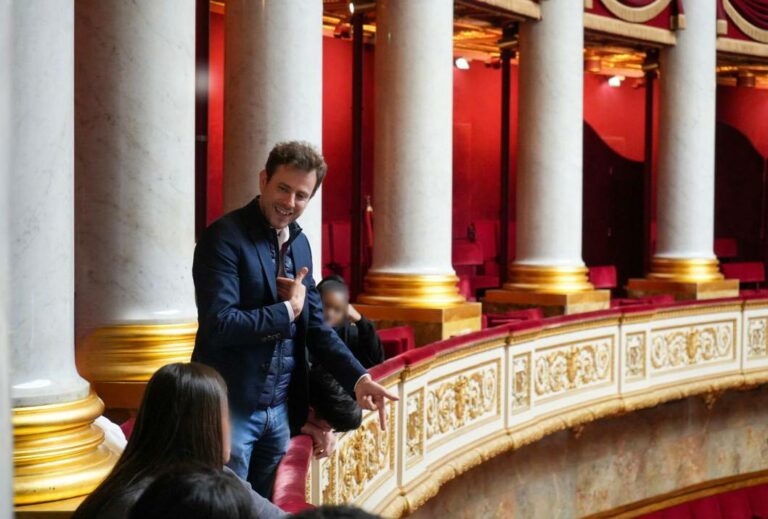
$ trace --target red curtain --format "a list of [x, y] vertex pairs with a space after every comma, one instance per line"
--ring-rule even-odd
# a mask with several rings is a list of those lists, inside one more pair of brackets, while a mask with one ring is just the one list
[[761, 29], [768, 29], [768, 3], [764, 0], [730, 0], [734, 8], [751, 24]]

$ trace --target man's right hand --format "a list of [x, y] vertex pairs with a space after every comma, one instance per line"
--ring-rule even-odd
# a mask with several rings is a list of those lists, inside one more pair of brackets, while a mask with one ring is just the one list
[[295, 318], [299, 315], [303, 309], [306, 293], [306, 288], [303, 283], [303, 280], [309, 271], [307, 267], [303, 267], [298, 273], [294, 279], [283, 277], [277, 277], [277, 287], [278, 295], [281, 301], [288, 301], [291, 305]]

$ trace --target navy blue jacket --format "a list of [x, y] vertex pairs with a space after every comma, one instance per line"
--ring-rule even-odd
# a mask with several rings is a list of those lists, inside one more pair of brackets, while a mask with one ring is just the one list
[[[277, 296], [275, 267], [271, 256], [269, 240], [276, 240], [275, 231], [269, 227], [259, 208], [258, 198], [247, 205], [224, 216], [212, 224], [200, 237], [195, 249], [193, 269], [199, 325], [192, 359], [216, 368], [228, 384], [230, 405], [245, 410], [256, 409], [277, 340], [291, 338], [291, 324], [287, 307]], [[308, 240], [296, 223], [290, 226], [292, 241], [291, 248], [296, 272], [306, 265], [310, 273], [303, 279], [307, 290], [303, 309], [296, 319], [295, 350], [295, 366], [289, 391], [289, 407], [292, 411], [291, 424], [298, 428], [305, 422], [308, 398], [308, 348], [314, 361], [323, 365], [351, 395], [358, 379], [366, 372], [331, 327], [324, 325], [321, 300], [312, 276], [312, 259]]]

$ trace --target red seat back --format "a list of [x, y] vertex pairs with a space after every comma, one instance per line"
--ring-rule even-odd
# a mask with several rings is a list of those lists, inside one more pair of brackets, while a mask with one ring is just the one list
[[588, 268], [589, 281], [591, 282], [596, 289], [609, 289], [616, 288], [617, 284], [617, 274], [615, 266], [611, 265], [607, 265], [605, 266], [592, 266]]
[[498, 255], [499, 231], [499, 222], [496, 220], [479, 220], [474, 223], [476, 240], [483, 249], [483, 260], [490, 260], [495, 259]]
[[342, 220], [330, 222], [330, 231], [331, 245], [333, 256], [333, 262], [343, 267], [349, 266], [351, 262], [351, 222]]
[[733, 263], [723, 263], [721, 266], [724, 276], [728, 279], [737, 279], [741, 282], [752, 282], [759, 283], [765, 281], [765, 270], [763, 262], [735, 262]]
[[390, 358], [415, 348], [415, 337], [413, 329], [409, 326], [401, 326], [377, 331], [382, 343], [386, 358]]
[[719, 258], [734, 258], [738, 256], [738, 248], [736, 238], [716, 238], [714, 242], [714, 253]]

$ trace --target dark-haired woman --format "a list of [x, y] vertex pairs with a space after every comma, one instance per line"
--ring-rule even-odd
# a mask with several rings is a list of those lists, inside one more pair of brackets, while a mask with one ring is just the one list
[[[211, 469], [222, 470], [230, 455], [230, 442], [227, 391], [225, 382], [213, 368], [197, 363], [178, 363], [163, 366], [149, 379], [134, 427], [125, 449], [112, 471], [96, 490], [83, 502], [73, 515], [72, 519], [124, 519], [143, 491], [159, 474], [180, 463], [194, 463]], [[259, 518], [284, 518], [285, 513], [255, 492], [249, 492]]]

